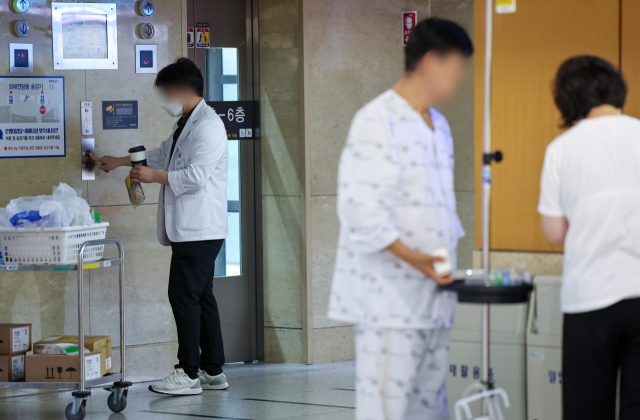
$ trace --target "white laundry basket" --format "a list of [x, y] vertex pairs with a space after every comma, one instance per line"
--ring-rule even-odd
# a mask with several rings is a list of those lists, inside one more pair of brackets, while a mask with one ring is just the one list
[[[0, 228], [0, 248], [5, 264], [32, 265], [72, 265], [77, 264], [78, 252], [83, 243], [92, 240], [105, 239], [109, 223], [105, 222], [92, 225], [57, 228]], [[104, 249], [104, 245], [86, 247], [83, 256], [83, 262], [92, 262], [102, 259]]]

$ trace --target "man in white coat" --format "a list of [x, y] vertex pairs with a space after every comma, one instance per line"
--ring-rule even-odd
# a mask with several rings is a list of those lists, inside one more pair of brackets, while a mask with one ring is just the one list
[[[150, 386], [151, 391], [173, 395], [199, 395], [203, 389], [224, 389], [229, 386], [222, 370], [225, 360], [218, 308], [213, 292], [213, 283], [215, 260], [227, 235], [227, 160], [228, 140], [223, 122], [203, 99], [204, 80], [200, 71], [192, 61], [182, 58], [158, 72], [155, 83], [164, 99], [163, 108], [173, 117], [179, 117], [170, 136], [159, 148], [148, 151], [147, 162], [149, 166], [136, 166], [130, 172], [132, 182], [161, 184], [158, 208], [157, 231], [160, 244], [173, 247], [168, 292], [176, 324], [179, 344], [178, 361], [174, 371], [163, 380]], [[130, 157], [106, 157], [93, 159], [101, 164], [101, 169], [107, 172], [121, 166], [132, 166]]]
[[473, 52], [472, 42], [464, 29], [450, 21], [433, 18], [418, 23], [410, 35], [405, 52], [405, 75], [396, 85], [363, 107], [354, 117], [340, 161], [338, 181], [338, 214], [341, 227], [328, 315], [336, 320], [355, 324], [356, 362], [356, 420], [449, 419], [445, 380], [448, 369], [449, 341], [456, 299], [453, 293], [438, 290], [436, 286], [452, 282], [451, 275], [437, 275], [433, 264], [444, 260], [431, 254], [439, 248], [446, 248], [455, 271], [457, 242], [464, 234], [457, 214], [453, 177], [453, 142], [447, 119], [432, 107], [451, 100], [462, 83], [466, 62]]

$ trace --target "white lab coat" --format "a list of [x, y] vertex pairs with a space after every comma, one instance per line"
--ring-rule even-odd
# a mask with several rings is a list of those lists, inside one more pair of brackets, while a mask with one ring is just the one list
[[[157, 220], [157, 233], [159, 242], [167, 246], [174, 242], [200, 241], [226, 238], [228, 234], [227, 200], [228, 156], [228, 142], [225, 127], [218, 115], [202, 100], [195, 108], [177, 141], [173, 157], [169, 156], [173, 140], [173, 135], [163, 142], [160, 147], [149, 151], [147, 161], [148, 165], [155, 169], [168, 171], [169, 185], [160, 189]], [[177, 122], [174, 126], [174, 132], [177, 127]]]
[[454, 293], [438, 291], [436, 283], [411, 266], [385, 249], [398, 239], [411, 248], [428, 254], [441, 247], [448, 249], [455, 270], [458, 239], [465, 235], [457, 215], [453, 176], [453, 143], [450, 129], [445, 117], [436, 110], [431, 110], [435, 131], [430, 130], [419, 113], [394, 91], [389, 90], [365, 106], [355, 116], [340, 160], [338, 182], [338, 214], [341, 226], [329, 307], [329, 317], [339, 321], [377, 327], [404, 329], [425, 329], [448, 328], [452, 326], [455, 301]]

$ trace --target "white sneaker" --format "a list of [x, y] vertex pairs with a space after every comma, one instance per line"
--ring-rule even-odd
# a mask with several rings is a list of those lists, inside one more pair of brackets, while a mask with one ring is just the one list
[[213, 376], [209, 375], [206, 371], [199, 369], [198, 374], [202, 389], [213, 390], [220, 390], [227, 389], [229, 386], [225, 374], [223, 373]]
[[182, 368], [177, 368], [167, 377], [160, 381], [149, 386], [150, 391], [162, 394], [173, 395], [195, 395], [203, 393], [199, 378], [192, 379], [186, 374]]

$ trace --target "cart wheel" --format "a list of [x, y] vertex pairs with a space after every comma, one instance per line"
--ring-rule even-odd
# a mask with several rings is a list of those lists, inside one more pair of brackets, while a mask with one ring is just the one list
[[112, 392], [107, 399], [107, 404], [110, 410], [115, 413], [119, 413], [123, 411], [126, 407], [127, 403], [127, 399], [126, 395], [122, 394], [118, 403], [114, 403], [114, 395]]
[[69, 420], [83, 420], [85, 417], [85, 408], [84, 404], [80, 405], [79, 410], [76, 414], [72, 414], [73, 404], [74, 403], [70, 403], [66, 408], [65, 413], [66, 419]]

